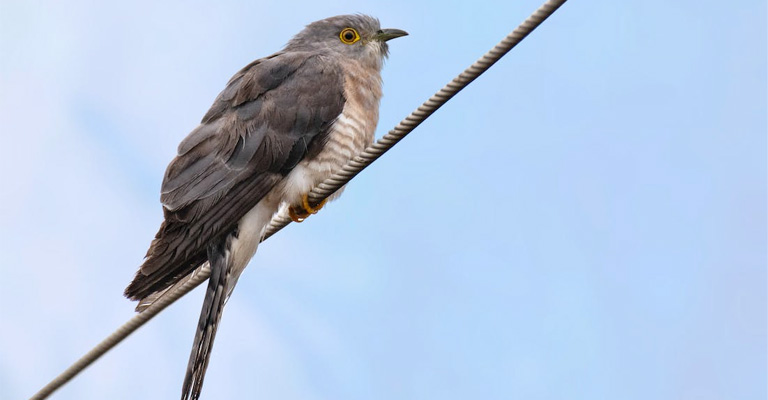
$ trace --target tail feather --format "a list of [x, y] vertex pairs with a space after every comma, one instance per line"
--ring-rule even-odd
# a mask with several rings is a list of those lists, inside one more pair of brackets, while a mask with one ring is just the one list
[[205, 374], [208, 364], [217, 329], [228, 294], [229, 285], [233, 284], [232, 279], [232, 269], [231, 250], [232, 235], [227, 235], [227, 237], [208, 247], [208, 256], [211, 270], [211, 274], [199, 320], [182, 389], [182, 400], [197, 400], [200, 395]]

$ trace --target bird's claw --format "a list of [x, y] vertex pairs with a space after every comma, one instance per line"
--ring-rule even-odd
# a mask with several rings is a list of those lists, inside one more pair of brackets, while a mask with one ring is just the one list
[[308, 195], [302, 195], [302, 204], [297, 206], [289, 206], [289, 215], [292, 220], [299, 223], [304, 221], [308, 217], [313, 214], [315, 214], [324, 206], [328, 199], [323, 199], [319, 204], [313, 207], [309, 203]]

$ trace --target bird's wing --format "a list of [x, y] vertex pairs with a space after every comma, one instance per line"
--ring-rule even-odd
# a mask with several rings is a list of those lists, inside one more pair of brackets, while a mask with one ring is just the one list
[[307, 154], [316, 152], [323, 146], [329, 129], [341, 112], [344, 104], [343, 77], [336, 64], [320, 55], [309, 53], [280, 53], [255, 61], [238, 72], [219, 95], [199, 125], [179, 145], [178, 154], [167, 169], [162, 186], [161, 200], [164, 207], [165, 219], [151, 245], [143, 264], [124, 294], [132, 299], [140, 299], [169, 287], [189, 273], [206, 260], [206, 247], [212, 240], [232, 231], [240, 219], [252, 208]]

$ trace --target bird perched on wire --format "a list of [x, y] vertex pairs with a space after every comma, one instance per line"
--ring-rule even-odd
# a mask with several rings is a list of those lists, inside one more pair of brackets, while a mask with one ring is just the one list
[[254, 254], [270, 220], [283, 204], [287, 205], [290, 217], [298, 222], [317, 212], [325, 203], [311, 205], [307, 195], [314, 187], [337, 171], [373, 141], [382, 89], [380, 72], [388, 51], [387, 41], [408, 34], [399, 29], [381, 29], [377, 19], [363, 15], [344, 15], [313, 22], [290, 40], [283, 50], [251, 63], [234, 75], [195, 129], [179, 145], [178, 154], [166, 169], [161, 191], [164, 219], [141, 267], [125, 291], [127, 298], [139, 301], [137, 310], [141, 311], [189, 280], [202, 265], [209, 263], [211, 273], [182, 389], [182, 399], [198, 399], [222, 310], [240, 275]]

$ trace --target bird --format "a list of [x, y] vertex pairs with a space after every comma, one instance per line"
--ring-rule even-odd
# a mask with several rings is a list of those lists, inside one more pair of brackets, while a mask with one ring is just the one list
[[136, 310], [141, 312], [191, 279], [207, 263], [211, 271], [182, 388], [181, 400], [199, 399], [222, 311], [244, 269], [254, 255], [270, 221], [279, 210], [286, 208], [292, 220], [300, 222], [318, 211], [326, 203], [312, 204], [307, 195], [312, 189], [341, 168], [373, 142], [382, 90], [381, 68], [389, 52], [387, 41], [409, 34], [401, 29], [382, 29], [377, 18], [360, 14], [335, 16], [310, 23], [287, 43], [282, 50], [251, 62], [231, 78], [197, 126], [179, 144], [177, 154], [167, 167], [161, 187], [163, 221], [141, 265], [123, 295], [138, 302]]

